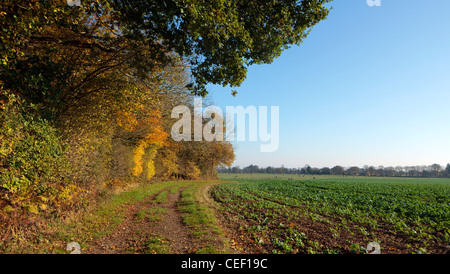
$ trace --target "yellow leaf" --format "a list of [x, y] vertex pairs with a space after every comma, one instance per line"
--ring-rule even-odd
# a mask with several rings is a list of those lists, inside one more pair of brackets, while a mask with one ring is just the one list
[[39, 213], [38, 210], [35, 205], [32, 205], [28, 206], [28, 211], [31, 213], [37, 214]]
[[1, 209], [1, 210], [5, 212], [9, 212], [13, 211], [13, 208], [9, 205], [6, 206]]

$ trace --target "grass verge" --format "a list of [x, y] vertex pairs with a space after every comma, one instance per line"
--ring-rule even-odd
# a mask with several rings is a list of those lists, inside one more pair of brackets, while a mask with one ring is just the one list
[[182, 197], [178, 205], [178, 208], [182, 215], [184, 223], [191, 229], [191, 234], [195, 237], [201, 240], [202, 244], [200, 248], [196, 250], [196, 253], [201, 254], [209, 254], [232, 253], [226, 240], [223, 232], [218, 223], [213, 210], [209, 207], [202, 196], [205, 188], [206, 188], [218, 182], [205, 181], [207, 182], [199, 182], [185, 189], [181, 193]]

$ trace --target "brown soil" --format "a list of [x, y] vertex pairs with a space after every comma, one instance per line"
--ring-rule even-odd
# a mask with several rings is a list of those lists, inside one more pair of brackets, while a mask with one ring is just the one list
[[[82, 253], [105, 254], [146, 253], [146, 244], [150, 238], [155, 237], [167, 239], [170, 244], [170, 253], [180, 254], [185, 253], [190, 253], [190, 250], [197, 245], [190, 235], [189, 227], [184, 226], [181, 215], [177, 209], [177, 203], [180, 198], [181, 191], [175, 194], [168, 194], [168, 202], [161, 204], [152, 202], [159, 193], [148, 198], [141, 202], [127, 205], [125, 209], [126, 215], [121, 223], [114, 231], [92, 243], [88, 249]], [[141, 209], [156, 207], [166, 208], [167, 212], [161, 215], [162, 221], [150, 221], [144, 218], [140, 219], [135, 217]]]
[[[294, 220], [289, 220], [286, 218], [279, 218], [277, 223], [283, 223], [302, 232], [306, 235], [306, 241], [313, 241], [319, 243], [321, 247], [318, 251], [326, 249], [331, 250], [337, 250], [342, 254], [356, 252], [350, 244], [356, 244], [364, 248], [368, 245], [372, 236], [365, 236], [356, 226], [356, 224], [348, 225], [351, 231], [341, 230], [334, 235], [329, 228], [336, 228], [340, 221], [338, 219], [322, 216], [320, 216], [328, 222], [316, 221], [304, 215]], [[270, 243], [270, 238], [264, 237], [261, 233], [253, 232], [249, 232], [249, 228], [257, 224], [250, 219], [239, 219], [232, 213], [222, 210], [223, 214], [222, 221], [226, 227], [225, 230], [231, 231], [231, 240], [236, 249], [242, 253], [259, 254], [271, 253], [274, 248]], [[364, 227], [368, 232], [375, 234], [374, 238], [379, 241], [382, 248], [381, 252], [384, 254], [406, 254], [425, 246], [420, 242], [414, 241], [407, 235], [401, 232], [392, 232], [395, 230], [390, 224], [378, 222], [380, 226], [376, 231], [372, 228], [359, 224], [360, 227]], [[433, 240], [426, 248], [427, 252], [433, 254], [450, 254], [450, 247], [448, 243]], [[264, 240], [264, 244], [256, 244], [254, 238], [255, 233]], [[305, 248], [294, 249], [294, 253], [308, 253]], [[306, 212], [304, 208], [292, 207], [288, 210], [295, 211]], [[272, 227], [268, 231], [274, 231], [278, 228]]]
[[169, 239], [171, 243], [171, 252], [177, 254], [182, 254], [191, 253], [194, 246], [195, 246], [194, 239], [191, 237], [187, 227], [183, 223], [182, 217], [177, 208], [177, 203], [180, 198], [181, 191], [175, 194], [168, 194], [168, 203], [161, 206], [167, 208], [167, 212], [164, 216], [162, 221], [159, 222], [151, 229], [152, 233], [159, 235], [164, 238]]

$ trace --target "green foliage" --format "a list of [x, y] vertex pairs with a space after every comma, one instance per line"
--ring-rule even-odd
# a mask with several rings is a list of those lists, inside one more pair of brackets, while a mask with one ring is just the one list
[[0, 19], [0, 27], [2, 31], [0, 34], [0, 40], [2, 45], [0, 59], [0, 66], [6, 67], [19, 58], [23, 57], [30, 38], [37, 33], [42, 32], [46, 26], [53, 25], [63, 25], [70, 26], [71, 18], [79, 12], [74, 9], [68, 9], [65, 1], [51, 0], [44, 1], [24, 0], [19, 3], [14, 0], [3, 0], [1, 4]]
[[206, 185], [202, 182], [187, 188], [182, 191], [182, 198], [178, 204], [178, 209], [182, 214], [183, 218], [183, 222], [192, 229], [194, 236], [200, 237], [205, 234], [215, 231], [216, 234], [220, 231], [214, 223], [215, 218], [212, 211], [204, 205], [200, 203], [198, 196], [200, 195], [200, 189]]
[[60, 178], [66, 173], [66, 147], [61, 140], [58, 132], [52, 124], [39, 116], [36, 105], [28, 105], [18, 96], [8, 93], [8, 91], [2, 90], [0, 95], [4, 103], [1, 107], [0, 116], [0, 177], [1, 187], [7, 190], [3, 198], [12, 201], [18, 197], [27, 200], [36, 200], [40, 197], [41, 202], [47, 201], [49, 196], [55, 198], [56, 193], [62, 190], [55, 185], [62, 185], [64, 181]]
[[149, 208], [143, 209], [137, 212], [136, 214], [136, 218], [139, 219], [144, 219], [150, 222], [156, 222], [161, 220], [164, 213], [165, 214], [167, 212], [167, 208], [159, 207], [151, 207]]
[[[264, 247], [283, 253], [296, 252], [310, 253], [320, 251], [326, 252], [318, 242], [307, 241], [303, 231], [305, 223], [326, 224], [329, 233], [323, 233], [322, 237], [342, 241], [341, 237], [349, 237], [352, 246], [347, 246], [346, 252], [363, 253], [359, 245], [365, 246], [375, 238], [387, 236], [378, 232], [388, 230], [394, 234], [382, 239], [402, 235], [410, 241], [427, 248], [432, 246], [438, 249], [448, 243], [448, 228], [450, 224], [450, 187], [449, 182], [442, 179], [431, 182], [418, 182], [412, 179], [395, 180], [366, 178], [353, 179], [337, 178], [334, 182], [331, 176], [328, 181], [293, 181], [266, 179], [259, 179], [257, 175], [254, 180], [241, 179], [241, 182], [223, 184], [213, 188], [213, 195], [217, 201], [224, 205], [224, 209], [242, 218], [261, 235], [271, 235], [270, 244]], [[359, 235], [361, 242], [354, 242], [353, 235]], [[338, 246], [325, 246], [334, 250], [343, 250]], [[408, 248], [410, 253], [414, 250]]]
[[146, 243], [146, 249], [145, 253], [148, 254], [169, 254], [170, 252], [170, 242], [169, 240], [164, 238], [157, 235], [154, 236], [149, 238]]
[[207, 83], [226, 85], [233, 87], [239, 86], [245, 79], [248, 65], [270, 63], [280, 55], [282, 51], [292, 45], [299, 45], [313, 26], [327, 17], [329, 11], [324, 5], [330, 0], [319, 0], [297, 1], [288, 0], [274, 1], [193, 1], [189, 0], [179, 1], [133, 1], [109, 0], [114, 16], [120, 23], [123, 32], [128, 38], [143, 40], [152, 47], [156, 57], [164, 61], [167, 56], [163, 53], [167, 48], [188, 59], [193, 77], [193, 82], [187, 86], [198, 95], [207, 95], [206, 87]]

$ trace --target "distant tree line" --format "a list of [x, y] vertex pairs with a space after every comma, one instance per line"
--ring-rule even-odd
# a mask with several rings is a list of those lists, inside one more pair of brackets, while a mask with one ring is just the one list
[[387, 167], [381, 166], [375, 167], [366, 165], [361, 168], [356, 166], [348, 167], [343, 167], [338, 165], [331, 168], [327, 167], [319, 168], [307, 165], [301, 168], [287, 168], [283, 166], [279, 167], [260, 167], [256, 165], [250, 165], [243, 168], [236, 166], [235, 167], [223, 168], [218, 169], [218, 173], [255, 173], [278, 174], [328, 175], [366, 176], [395, 177], [431, 177], [435, 178], [440, 177], [450, 177], [450, 164], [447, 164], [445, 168], [438, 164], [433, 164], [428, 166], [399, 166], [393, 167], [391, 166]]

